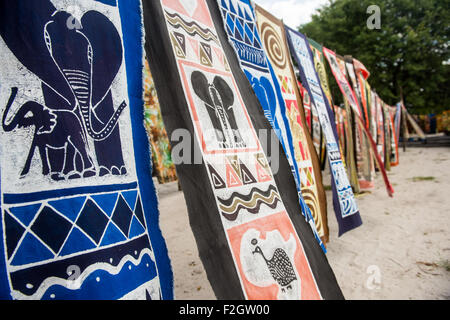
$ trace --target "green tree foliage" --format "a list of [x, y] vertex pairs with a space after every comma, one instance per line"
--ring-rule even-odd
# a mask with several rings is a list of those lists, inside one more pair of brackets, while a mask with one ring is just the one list
[[[406, 106], [410, 112], [415, 114], [434, 113], [450, 109], [450, 0], [330, 0], [329, 4], [320, 8], [309, 23], [299, 27], [299, 31], [341, 55], [350, 55], [362, 62], [371, 73], [369, 83], [386, 103], [393, 105], [403, 97]], [[371, 5], [379, 5], [381, 15], [381, 28], [372, 30], [367, 27], [367, 21], [371, 15], [366, 9]], [[333, 77], [331, 81], [334, 97], [339, 102], [343, 101]]]

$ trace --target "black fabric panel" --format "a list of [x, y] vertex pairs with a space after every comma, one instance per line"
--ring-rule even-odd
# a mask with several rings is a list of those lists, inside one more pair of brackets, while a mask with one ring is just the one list
[[[244, 299], [244, 297], [235, 265], [229, 248], [205, 165], [189, 164], [181, 164], [176, 166], [178, 176], [185, 196], [191, 227], [198, 246], [199, 254], [217, 299]], [[144, 20], [146, 35], [146, 51], [159, 99], [164, 123], [170, 138], [173, 131], [179, 128], [187, 129], [191, 134], [191, 139], [195, 139], [193, 125], [184, 94], [161, 7], [160, 1], [143, 0]], [[278, 142], [279, 158], [279, 171], [273, 175], [285, 206], [298, 234], [323, 298], [328, 299], [344, 299], [342, 293], [326, 257], [301, 213], [296, 187], [289, 164], [281, 146]], [[217, 4], [215, 0], [207, 0], [219, 38], [256, 132], [262, 129], [270, 130], [271, 126], [264, 116], [261, 105], [245, 75], [241, 70], [232, 47], [228, 43]], [[270, 143], [262, 143], [266, 156], [270, 160], [271, 150]], [[172, 149], [178, 142], [171, 141]], [[198, 148], [197, 144], [192, 144], [193, 148]]]

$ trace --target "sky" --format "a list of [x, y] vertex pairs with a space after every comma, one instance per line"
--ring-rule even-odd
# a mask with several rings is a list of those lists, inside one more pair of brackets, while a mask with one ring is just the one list
[[311, 21], [311, 17], [315, 12], [315, 10], [319, 8], [323, 5], [328, 3], [328, 0], [254, 0], [256, 3], [271, 13], [278, 18], [283, 20], [286, 25], [292, 28], [295, 28], [302, 24], [307, 23]]

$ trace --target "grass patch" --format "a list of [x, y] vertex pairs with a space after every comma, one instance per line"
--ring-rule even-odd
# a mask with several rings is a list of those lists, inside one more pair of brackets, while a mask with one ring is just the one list
[[354, 196], [355, 198], [359, 198], [372, 193], [371, 191], [360, 191], [359, 193], [355, 193]]
[[410, 179], [414, 182], [425, 181], [434, 181], [436, 178], [432, 176], [417, 176]]
[[448, 260], [444, 260], [446, 261], [441, 261], [438, 265], [442, 268], [443, 268], [448, 272], [450, 272], [450, 261]]

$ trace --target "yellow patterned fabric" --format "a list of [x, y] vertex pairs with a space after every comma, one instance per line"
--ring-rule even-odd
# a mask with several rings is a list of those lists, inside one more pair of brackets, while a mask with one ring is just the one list
[[327, 211], [326, 202], [318, 156], [314, 147], [312, 139], [306, 124], [305, 111], [303, 107], [301, 96], [290, 57], [289, 51], [284, 32], [284, 26], [282, 22], [260, 7], [256, 5], [256, 14], [258, 29], [263, 45], [280, 85], [283, 98], [286, 104], [286, 115], [289, 120], [290, 128], [294, 144], [295, 159], [299, 168], [301, 179], [301, 191], [306, 203], [310, 209], [315, 222], [318, 233], [324, 243], [328, 242], [329, 235], [327, 221]]
[[144, 123], [148, 135], [152, 153], [152, 166], [158, 180], [161, 184], [177, 180], [176, 170], [171, 157], [171, 149], [167, 133], [165, 129], [160, 110], [158, 98], [151, 73], [147, 62], [146, 60], [145, 65], [144, 94]]

